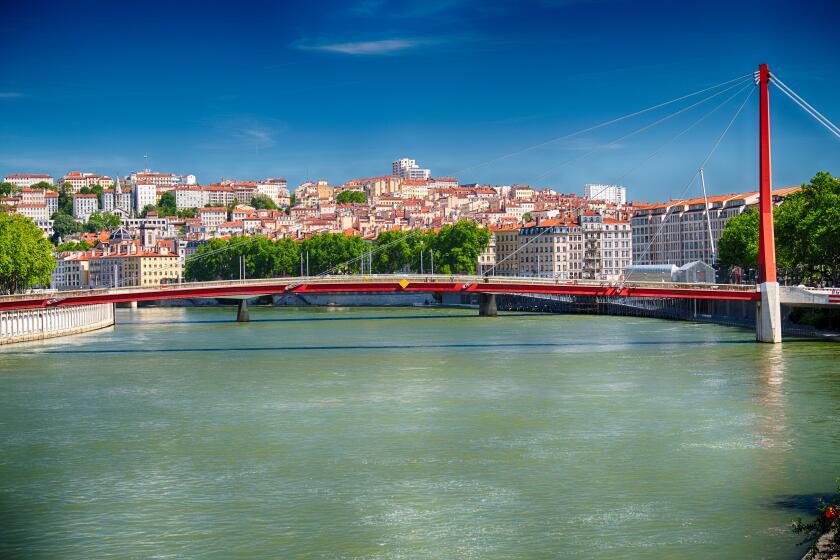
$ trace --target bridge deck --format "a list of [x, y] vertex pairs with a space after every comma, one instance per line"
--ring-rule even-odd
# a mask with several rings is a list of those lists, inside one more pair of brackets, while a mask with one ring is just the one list
[[287, 293], [377, 293], [400, 292], [433, 292], [553, 294], [610, 297], [641, 297], [756, 301], [760, 297], [755, 286], [745, 285], [667, 283], [642, 282], [613, 282], [586, 280], [563, 280], [554, 278], [445, 275], [341, 275], [337, 276], [302, 277], [186, 283], [146, 287], [131, 287], [65, 291], [49, 291], [0, 297], [0, 310], [5, 310], [88, 304], [187, 298], [215, 298], [267, 295]]

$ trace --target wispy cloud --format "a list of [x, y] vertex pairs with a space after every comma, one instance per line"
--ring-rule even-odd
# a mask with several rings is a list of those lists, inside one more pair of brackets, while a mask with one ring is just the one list
[[4, 92], [0, 92], [0, 99], [7, 99], [23, 97], [24, 95], [23, 93], [19, 92], [12, 92], [6, 91]]
[[254, 142], [257, 147], [268, 147], [273, 146], [276, 142], [273, 133], [265, 128], [255, 127], [248, 128], [241, 128], [236, 131], [236, 135], [240, 137]]
[[310, 50], [352, 55], [391, 55], [409, 50], [432, 42], [405, 38], [395, 38], [370, 41], [344, 42], [320, 43], [314, 43], [302, 41], [297, 42], [293, 46], [300, 50]]

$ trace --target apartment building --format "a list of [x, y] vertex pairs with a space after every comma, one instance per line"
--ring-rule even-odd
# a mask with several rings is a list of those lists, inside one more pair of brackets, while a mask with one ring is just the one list
[[[673, 200], [668, 202], [637, 207], [631, 220], [633, 257], [633, 264], [643, 265], [660, 264], [673, 264], [679, 266], [698, 260], [714, 265], [712, 254], [727, 222], [733, 217], [758, 205], [758, 192], [740, 193], [685, 200]], [[790, 194], [797, 191], [802, 187], [790, 187], [773, 191], [774, 205], [778, 205]]]
[[543, 221], [538, 224], [528, 225], [520, 228], [518, 239], [519, 275], [526, 276], [554, 277], [564, 279], [578, 279], [582, 277], [583, 267], [584, 242], [581, 226], [575, 221], [557, 219]]
[[584, 239], [584, 255], [583, 278], [609, 280], [619, 280], [624, 272], [624, 269], [632, 264], [632, 229], [629, 221], [606, 217], [594, 211], [588, 210], [580, 213], [579, 218]]
[[45, 174], [9, 174], [4, 177], [4, 182], [10, 183], [19, 189], [29, 188], [38, 183], [45, 182], [50, 185], [54, 185], [54, 179], [52, 176]]
[[98, 211], [98, 200], [96, 194], [77, 194], [73, 196], [73, 218], [79, 221], [86, 222], [93, 213]]

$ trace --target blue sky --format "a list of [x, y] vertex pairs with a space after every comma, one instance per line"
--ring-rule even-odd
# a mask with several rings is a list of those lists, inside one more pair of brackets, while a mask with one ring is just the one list
[[[706, 96], [699, 96], [615, 125], [509, 157], [500, 157], [573, 131], [752, 72], [761, 61], [821, 112], [839, 124], [840, 3], [829, 1], [642, 2], [625, 0], [554, 0], [506, 2], [435, 0], [413, 3], [367, 0], [339, 2], [55, 2], [11, 0], [2, 4], [0, 71], [0, 173], [45, 171], [59, 176], [70, 169], [123, 175], [143, 167], [145, 153], [153, 170], [195, 173], [202, 184], [228, 177], [245, 180], [269, 176], [286, 176], [292, 185], [311, 177], [334, 181], [389, 173], [392, 159], [411, 156], [438, 176], [456, 175], [462, 182], [523, 183], [580, 193], [585, 182], [624, 182], [634, 200], [659, 200], [678, 195], [740, 104], [740, 94], [649, 160], [653, 152], [738, 89], [679, 114], [662, 124], [583, 157], [586, 153]], [[840, 142], [774, 89], [772, 95], [774, 183], [778, 186], [801, 183], [821, 169], [840, 174]], [[754, 93], [706, 168], [707, 186], [715, 193], [752, 189], [756, 182], [757, 97]]]

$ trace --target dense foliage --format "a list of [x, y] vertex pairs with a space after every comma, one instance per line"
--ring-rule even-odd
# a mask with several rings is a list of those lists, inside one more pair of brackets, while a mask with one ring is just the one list
[[118, 215], [108, 212], [94, 212], [89, 218], [87, 223], [84, 226], [85, 231], [92, 233], [102, 231], [110, 231], [119, 227], [121, 223], [121, 219]]
[[262, 209], [275, 210], [277, 207], [273, 200], [269, 196], [260, 194], [254, 195], [251, 199], [250, 204], [253, 208], [258, 209]]
[[70, 241], [59, 244], [56, 248], [56, 252], [79, 251], [85, 251], [91, 248], [93, 246], [85, 241]]
[[367, 197], [364, 193], [360, 191], [350, 190], [346, 190], [339, 193], [336, 197], [336, 204], [363, 204], [367, 202]]
[[259, 278], [300, 275], [302, 266], [305, 275], [307, 264], [310, 275], [361, 273], [365, 253], [370, 252], [374, 273], [396, 273], [402, 271], [419, 271], [422, 252], [426, 271], [430, 271], [431, 260], [435, 262], [435, 272], [448, 273], [474, 273], [478, 257], [490, 241], [490, 231], [472, 222], [464, 220], [441, 228], [439, 232], [423, 230], [384, 232], [374, 243], [365, 243], [361, 237], [332, 233], [318, 234], [300, 242], [284, 239], [273, 241], [263, 237], [237, 237], [229, 240], [213, 239], [186, 262], [185, 279], [189, 281], [221, 280], [238, 278], [240, 258], [244, 258], [247, 278]]
[[57, 265], [52, 253], [52, 246], [32, 220], [24, 216], [0, 214], [0, 293], [8, 294], [21, 292], [35, 285], [49, 285], [51, 278], [51, 274]]
[[64, 212], [58, 211], [52, 215], [53, 223], [53, 231], [52, 242], [57, 243], [70, 235], [84, 231], [84, 225], [76, 220], [70, 215]]
[[[820, 172], [800, 191], [789, 195], [781, 205], [774, 209], [775, 242], [777, 263], [781, 276], [790, 283], [795, 283], [840, 285], [840, 180], [826, 172]], [[719, 257], [718, 264], [723, 267], [740, 266], [744, 268], [753, 268], [757, 267], [758, 241], [758, 213], [753, 211], [732, 218], [727, 224], [722, 233], [718, 246]]]

